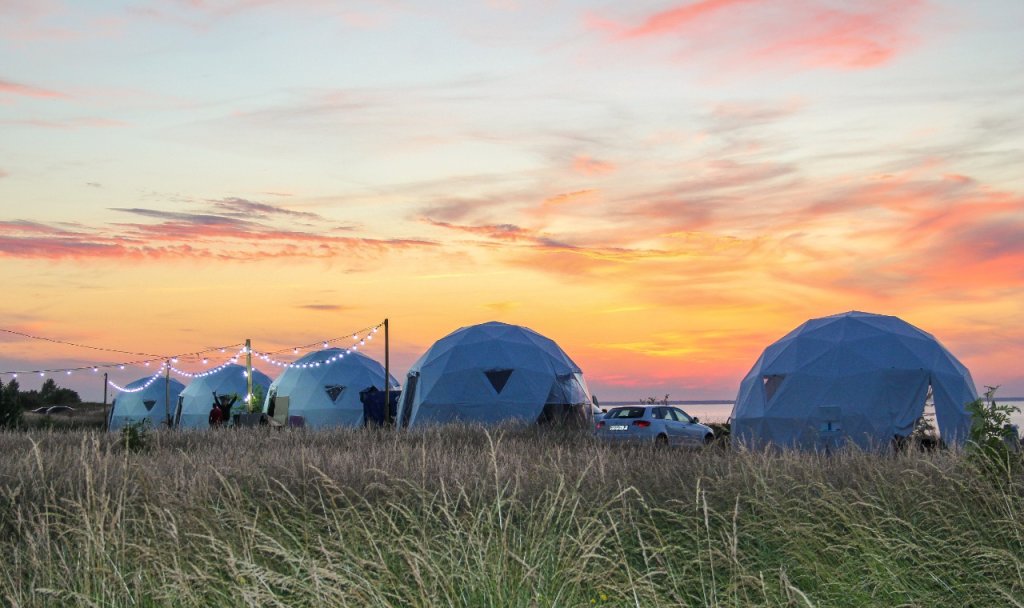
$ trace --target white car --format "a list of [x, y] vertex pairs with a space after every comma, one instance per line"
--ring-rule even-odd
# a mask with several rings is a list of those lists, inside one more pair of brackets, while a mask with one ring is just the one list
[[617, 442], [648, 442], [658, 445], [681, 445], [702, 446], [714, 442], [714, 432], [710, 427], [700, 424], [698, 419], [690, 416], [677, 407], [661, 405], [637, 405], [612, 408], [595, 425], [595, 436], [602, 440]]

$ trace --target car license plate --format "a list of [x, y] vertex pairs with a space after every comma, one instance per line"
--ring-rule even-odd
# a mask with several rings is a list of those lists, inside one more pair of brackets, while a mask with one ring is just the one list
[[610, 425], [609, 428], [610, 431], [624, 431], [628, 430], [628, 425]]

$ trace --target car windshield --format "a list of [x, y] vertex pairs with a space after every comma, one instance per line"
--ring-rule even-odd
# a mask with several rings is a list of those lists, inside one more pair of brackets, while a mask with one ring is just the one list
[[610, 411], [605, 417], [608, 418], [641, 418], [644, 416], [645, 408], [639, 407], [624, 407], [622, 408], [617, 408]]

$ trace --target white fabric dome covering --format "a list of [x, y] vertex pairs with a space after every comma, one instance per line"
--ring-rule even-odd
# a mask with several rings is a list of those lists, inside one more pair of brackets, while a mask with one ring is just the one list
[[[180, 394], [175, 419], [176, 425], [181, 428], [209, 428], [209, 415], [213, 401], [213, 394], [220, 396], [237, 394], [239, 398], [233, 408], [245, 407], [243, 402], [247, 391], [247, 382], [244, 365], [230, 364], [212, 374], [194, 378], [191, 382]], [[271, 382], [270, 378], [259, 370], [253, 369], [253, 387], [261, 386], [265, 394]]]
[[[109, 424], [109, 431], [118, 430], [127, 425], [148, 420], [151, 428], [167, 427], [168, 416], [173, 417], [179, 396], [185, 387], [182, 383], [172, 378], [157, 378], [147, 387], [140, 391], [118, 393], [113, 403]], [[148, 376], [132, 382], [125, 386], [126, 389], [135, 389], [143, 386], [153, 378]]]
[[819, 450], [831, 449], [850, 442], [868, 450], [887, 447], [894, 438], [910, 436], [916, 420], [922, 416], [929, 387], [933, 392], [938, 429], [947, 444], [959, 444], [966, 439], [972, 420], [965, 406], [978, 397], [969, 371], [931, 335], [896, 317], [858, 312], [850, 312], [808, 321], [768, 347], [742, 381], [732, 415], [732, 441], [755, 448], [767, 445]]
[[405, 384], [398, 415], [398, 424], [402, 427], [453, 422], [496, 423], [507, 420], [530, 422], [571, 418], [586, 419], [591, 415], [593, 406], [581, 370], [555, 342], [527, 328], [498, 322], [490, 322], [459, 329], [438, 341], [413, 364]]
[[[342, 349], [330, 348], [307, 354], [293, 363], [295, 367], [287, 368], [270, 386], [263, 407], [264, 412], [269, 413], [270, 400], [288, 398], [288, 416], [302, 416], [304, 426], [308, 428], [323, 428], [339, 426], [360, 427], [364, 422], [364, 408], [360, 393], [374, 387], [380, 391], [384, 390], [384, 368], [380, 363], [359, 352], [346, 353]], [[399, 386], [394, 377], [389, 377], [391, 388], [397, 392]], [[340, 356], [336, 361], [327, 361]]]

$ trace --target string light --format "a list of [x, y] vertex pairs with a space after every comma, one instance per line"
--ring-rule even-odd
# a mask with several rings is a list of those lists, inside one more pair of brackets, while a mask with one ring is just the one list
[[108, 384], [116, 390], [125, 393], [135, 393], [140, 392], [146, 389], [162, 375], [162, 373], [168, 364], [164, 363], [157, 372], [150, 377], [140, 386], [132, 388], [123, 387], [108, 379]]
[[[172, 366], [170, 367], [171, 371], [183, 377], [192, 379], [206, 377], [218, 373], [232, 364], [237, 363], [237, 359], [238, 355], [236, 354], [223, 363], [215, 367], [202, 372], [195, 373], [182, 370]], [[239, 351], [239, 353], [245, 350], [243, 346]], [[205, 364], [209, 361], [204, 358], [203, 363]]]
[[[277, 367], [306, 369], [329, 365], [356, 351], [378, 332], [383, 323], [373, 326], [348, 335], [357, 343], [321, 361], [301, 363], [281, 361], [275, 358], [273, 353], [258, 353], [247, 349], [242, 344], [238, 351], [222, 364], [200, 373], [194, 373], [179, 369], [170, 363], [178, 363], [181, 357], [202, 355], [207, 352], [227, 353], [229, 346], [213, 347], [207, 350], [164, 357], [113, 349], [108, 349], [44, 338], [7, 330], [0, 330], [34, 339], [80, 347], [129, 354], [140, 354], [151, 356], [151, 359], [100, 365], [90, 365], [72, 368], [25, 371], [0, 371], [0, 375], [9, 375], [16, 379], [20, 373], [38, 373], [39, 377], [45, 378], [47, 373], [64, 373], [70, 377], [74, 371], [91, 369], [93, 373], [98, 373], [101, 368], [116, 368], [123, 371], [128, 366], [140, 364], [148, 368], [152, 362], [160, 362], [160, 368], [139, 387], [128, 389], [108, 380], [108, 384], [120, 392], [138, 392], [146, 388], [167, 370], [188, 378], [199, 378], [214, 374], [233, 364], [237, 364], [241, 355], [250, 353], [255, 354], [264, 361]], [[319, 343], [314, 343], [285, 349], [277, 353], [289, 350], [297, 356], [302, 349], [307, 349]], [[319, 342], [325, 349], [329, 348], [331, 343], [344, 338], [344, 336]], [[202, 356], [202, 365], [209, 365], [209, 357]], [[365, 338], [359, 338], [365, 331]]]

